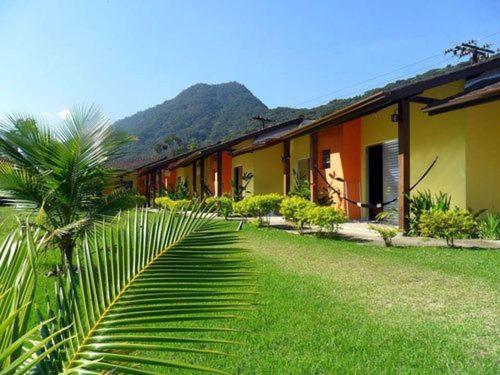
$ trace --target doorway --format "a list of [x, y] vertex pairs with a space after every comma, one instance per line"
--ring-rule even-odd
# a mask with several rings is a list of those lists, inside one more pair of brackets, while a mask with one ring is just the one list
[[[368, 202], [371, 204], [381, 203], [383, 199], [383, 148], [382, 143], [378, 145], [371, 146], [367, 148], [368, 170]], [[369, 207], [369, 219], [374, 220], [377, 214], [381, 212], [382, 208], [373, 207]]]
[[[376, 145], [368, 147], [367, 151], [368, 179], [368, 197], [369, 203], [374, 204], [390, 201], [397, 197], [398, 191], [399, 172], [398, 165], [398, 140], [393, 140]], [[376, 215], [382, 211], [386, 211], [391, 213], [391, 222], [395, 221], [397, 217], [397, 213], [398, 205], [396, 200], [394, 202], [383, 207], [370, 207], [369, 212], [369, 220], [375, 219]]]

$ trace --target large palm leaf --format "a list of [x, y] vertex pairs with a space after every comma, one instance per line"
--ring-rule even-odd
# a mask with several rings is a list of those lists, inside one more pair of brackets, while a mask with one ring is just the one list
[[[85, 237], [76, 257], [80, 272], [76, 275], [70, 273], [59, 285], [57, 291], [57, 310], [49, 312], [58, 319], [51, 331], [70, 325], [70, 329], [62, 333], [55, 341], [68, 340], [58, 358], [57, 371], [72, 373], [98, 373], [104, 371], [116, 371], [120, 373], [143, 374], [151, 372], [137, 367], [143, 365], [221, 372], [198, 363], [181, 362], [171, 358], [159, 359], [147, 353], [154, 352], [184, 352], [205, 355], [220, 355], [224, 353], [207, 347], [232, 343], [219, 338], [193, 337], [208, 332], [218, 335], [232, 330], [226, 327], [207, 327], [201, 323], [208, 321], [222, 321], [237, 318], [239, 312], [252, 308], [249, 289], [253, 277], [249, 270], [243, 269], [244, 262], [237, 250], [217, 248], [232, 239], [233, 235], [216, 230], [216, 225], [204, 212], [194, 209], [188, 213], [151, 213], [144, 209], [123, 215], [114, 225], [105, 225]], [[200, 244], [215, 246], [209, 250], [196, 247]], [[44, 368], [55, 368], [53, 362]]]
[[0, 246], [0, 374], [23, 373], [32, 369], [53, 352], [66, 342], [64, 338], [56, 344], [52, 344], [54, 339], [62, 335], [64, 328], [47, 335], [43, 340], [36, 340], [39, 331], [45, 328], [48, 323], [43, 321], [35, 327], [28, 327], [31, 316], [36, 280], [35, 263], [35, 254], [41, 241], [35, 241], [36, 234], [29, 230], [15, 229], [3, 242]]

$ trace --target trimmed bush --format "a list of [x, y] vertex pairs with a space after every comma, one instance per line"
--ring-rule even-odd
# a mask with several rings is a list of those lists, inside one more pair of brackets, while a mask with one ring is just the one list
[[344, 211], [332, 206], [318, 206], [314, 205], [314, 206], [308, 208], [308, 222], [321, 228], [321, 230], [325, 230], [328, 232], [337, 232], [339, 229], [339, 225], [347, 221], [347, 217]]
[[280, 207], [280, 213], [286, 220], [294, 223], [301, 231], [306, 223], [308, 223], [310, 217], [309, 210], [314, 207], [314, 204], [309, 201], [309, 200], [295, 196], [291, 196], [293, 197], [288, 197], [282, 200]]
[[247, 217], [256, 217], [261, 225], [264, 221], [264, 217], [268, 217], [273, 213], [278, 212], [281, 203], [284, 197], [279, 194], [268, 194], [266, 195], [258, 195], [250, 196], [246, 197], [240, 201], [233, 204], [234, 212], [242, 216]]
[[206, 199], [205, 203], [209, 206], [213, 206], [214, 211], [218, 214], [216, 215], [223, 216], [226, 220], [233, 212], [233, 203], [232, 199], [226, 196], [221, 196], [223, 197], [210, 197]]
[[186, 199], [174, 200], [168, 197], [160, 197], [155, 199], [155, 204], [160, 207], [163, 208], [170, 210], [175, 210], [173, 209], [181, 210], [187, 208], [191, 203], [192, 202]]
[[458, 238], [468, 238], [476, 231], [477, 225], [472, 214], [468, 211], [464, 209], [455, 208], [454, 210], [443, 211], [439, 209], [430, 210], [422, 213], [420, 217], [419, 228], [420, 234], [426, 237], [441, 238], [445, 239], [449, 247], [450, 246], [454, 246], [454, 240]]

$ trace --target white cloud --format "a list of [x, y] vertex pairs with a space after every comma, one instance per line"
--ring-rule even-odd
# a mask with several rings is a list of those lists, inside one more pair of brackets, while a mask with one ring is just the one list
[[69, 109], [64, 109], [62, 110], [58, 113], [58, 116], [63, 120], [67, 119], [70, 115], [70, 113]]

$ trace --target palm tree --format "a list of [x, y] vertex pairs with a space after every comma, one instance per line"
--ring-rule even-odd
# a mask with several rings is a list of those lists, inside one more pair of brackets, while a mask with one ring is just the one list
[[16, 116], [7, 116], [0, 123], [0, 195], [13, 204], [34, 208], [37, 213], [34, 222], [50, 233], [50, 239], [61, 250], [62, 266], [72, 267], [73, 251], [76, 241], [94, 220], [134, 202], [129, 192], [119, 188], [109, 195], [102, 194], [105, 189], [111, 187], [116, 171], [106, 167], [107, 163], [119, 154], [119, 147], [130, 140], [126, 137], [117, 135], [111, 128], [111, 124], [101, 112], [93, 106], [88, 107], [82, 106], [71, 110], [58, 126], [43, 126], [36, 119]]
[[[220, 348], [236, 343], [224, 337], [236, 332], [225, 322], [237, 319], [241, 313], [253, 309], [253, 275], [241, 250], [228, 246], [234, 243], [234, 236], [197, 207], [181, 213], [169, 212], [152, 213], [144, 209], [123, 214], [115, 221], [89, 231], [77, 245], [76, 260], [81, 272], [75, 273], [67, 272], [57, 283], [55, 308], [49, 308], [48, 315], [51, 320], [47, 324], [41, 317], [41, 337], [35, 341], [41, 359], [34, 355], [14, 358], [3, 363], [0, 346], [0, 373], [22, 373], [35, 362], [37, 372], [42, 374], [77, 373], [87, 374], [110, 373], [142, 374], [163, 373], [170, 368], [225, 373], [198, 362], [207, 356], [220, 356], [226, 354]], [[14, 266], [6, 265], [7, 274], [15, 275], [27, 257], [21, 256]], [[0, 260], [9, 258], [10, 246], [0, 246]], [[195, 354], [185, 361], [178, 361], [176, 353]], [[155, 366], [159, 370], [151, 372], [139, 366]], [[33, 344], [25, 341], [22, 352], [29, 350]], [[0, 271], [0, 287], [4, 283]], [[30, 301], [28, 296], [22, 302]]]

